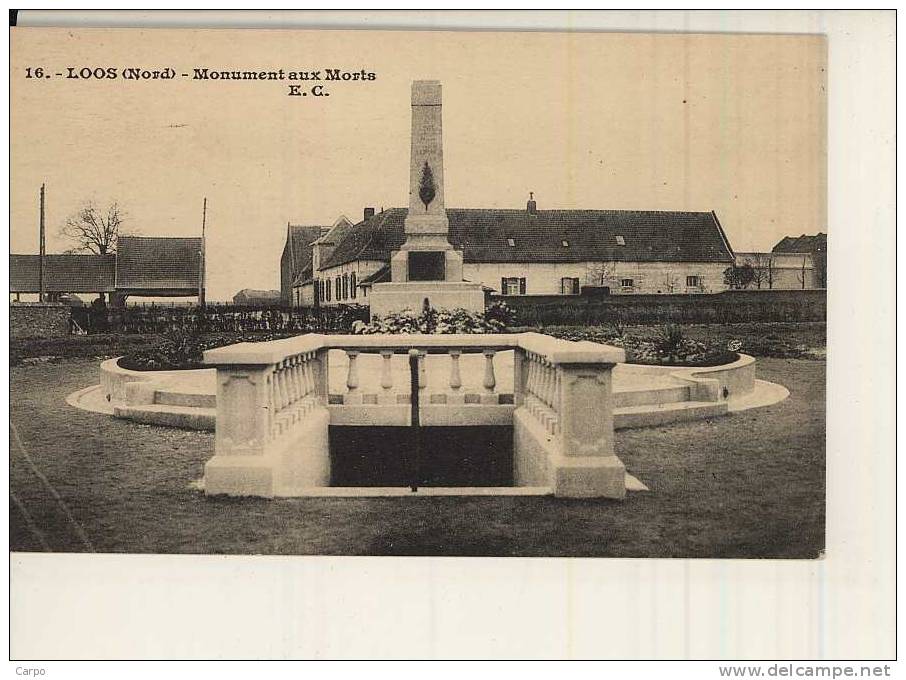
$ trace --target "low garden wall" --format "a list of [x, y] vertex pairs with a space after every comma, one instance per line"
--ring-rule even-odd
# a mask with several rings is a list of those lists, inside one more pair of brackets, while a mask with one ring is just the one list
[[210, 369], [187, 370], [181, 371], [137, 371], [124, 368], [118, 365], [119, 357], [103, 361], [100, 366], [100, 384], [106, 401], [115, 405], [123, 405], [129, 403], [131, 396], [127, 387], [130, 383], [142, 382], [152, 384], [156, 386], [166, 384], [167, 379], [175, 375], [182, 376], [210, 374]]
[[69, 335], [70, 329], [70, 306], [59, 303], [21, 302], [11, 302], [10, 307], [10, 337], [15, 338], [34, 338], [61, 337]]
[[586, 288], [581, 296], [492, 296], [491, 301], [502, 301], [515, 311], [517, 325], [583, 325], [609, 323], [642, 324], [680, 323], [801, 322], [826, 320], [826, 289], [788, 290], [745, 290], [706, 294], [620, 295], [591, 295]]

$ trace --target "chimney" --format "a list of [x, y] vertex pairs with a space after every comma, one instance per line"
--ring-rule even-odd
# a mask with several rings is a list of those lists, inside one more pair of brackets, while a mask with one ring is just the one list
[[533, 192], [530, 192], [530, 198], [527, 203], [527, 212], [532, 215], [534, 215], [537, 213], [537, 209], [536, 202], [533, 197]]
[[367, 207], [365, 208], [364, 209], [364, 220], [367, 220], [375, 216], [375, 208], [373, 207]]

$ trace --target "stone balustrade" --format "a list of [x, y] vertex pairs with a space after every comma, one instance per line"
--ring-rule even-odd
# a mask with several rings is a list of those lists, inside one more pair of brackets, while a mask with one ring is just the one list
[[[205, 352], [205, 363], [217, 368], [217, 415], [214, 457], [205, 465], [205, 492], [239, 495], [290, 496], [331, 483], [327, 425], [410, 425], [411, 382], [395, 356], [418, 352], [418, 400], [421, 425], [513, 425], [515, 485], [549, 487], [555, 495], [623, 497], [625, 488], [623, 467], [613, 451], [612, 367], [625, 358], [620, 349], [589, 342], [571, 342], [533, 333], [492, 335], [307, 335], [264, 343], [242, 343]], [[341, 359], [345, 356], [345, 381], [334, 375], [333, 385], [346, 387], [331, 394], [330, 353]], [[512, 362], [512, 384], [500, 384], [498, 364], [502, 355]]]

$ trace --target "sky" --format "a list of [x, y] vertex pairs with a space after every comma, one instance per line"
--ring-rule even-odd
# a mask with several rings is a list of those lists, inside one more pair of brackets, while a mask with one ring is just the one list
[[[203, 200], [207, 196], [207, 299], [224, 301], [243, 288], [279, 288], [279, 262], [288, 223], [330, 225], [341, 213], [358, 222], [365, 207], [407, 207], [411, 80], [438, 79], [442, 84], [446, 207], [523, 207], [532, 190], [541, 209], [715, 210], [735, 251], [768, 250], [784, 236], [826, 231], [826, 41], [817, 35], [675, 35], [668, 34], [226, 30], [18, 29], [11, 32], [11, 253], [38, 252], [38, 187], [47, 186], [48, 253], [73, 246], [57, 233], [65, 219], [88, 199], [104, 205], [116, 200], [128, 215], [127, 231], [143, 235], [199, 235]], [[207, 81], [181, 77], [195, 68], [302, 71], [374, 72], [375, 79], [337, 82], [297, 81], [306, 90], [321, 83], [330, 97], [287, 97], [290, 81]], [[178, 76], [168, 80], [65, 78], [69, 67], [172, 69]], [[27, 69], [43, 68], [50, 78], [27, 78]]]

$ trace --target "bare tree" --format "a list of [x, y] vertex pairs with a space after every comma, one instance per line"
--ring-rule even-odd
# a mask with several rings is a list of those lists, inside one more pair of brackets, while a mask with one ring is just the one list
[[745, 263], [751, 265], [754, 271], [754, 277], [753, 281], [758, 289], [761, 289], [764, 283], [769, 289], [773, 289], [773, 256], [769, 253], [755, 253], [753, 257], [745, 259]]
[[797, 280], [800, 282], [802, 290], [806, 288], [807, 272], [807, 255], [803, 255], [800, 273], [797, 274]]
[[77, 212], [68, 217], [60, 230], [60, 235], [78, 244], [68, 252], [89, 252], [97, 254], [115, 253], [118, 237], [123, 231], [122, 226], [127, 217], [115, 201], [105, 210], [98, 208], [93, 201], [87, 201]]

